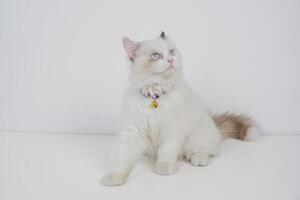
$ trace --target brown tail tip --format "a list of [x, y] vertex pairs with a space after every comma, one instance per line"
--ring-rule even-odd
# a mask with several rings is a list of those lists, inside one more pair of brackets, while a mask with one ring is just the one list
[[[257, 138], [258, 135], [260, 135], [257, 128], [255, 124], [251, 118], [245, 115], [237, 115], [226, 112], [226, 113], [219, 115], [213, 115], [212, 117], [224, 138], [233, 138], [241, 140], [255, 140], [254, 137]], [[253, 136], [254, 133], [257, 136]]]

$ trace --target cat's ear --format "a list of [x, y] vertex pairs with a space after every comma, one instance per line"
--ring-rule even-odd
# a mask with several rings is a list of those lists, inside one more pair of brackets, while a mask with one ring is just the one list
[[131, 60], [134, 60], [137, 56], [136, 52], [138, 51], [141, 46], [141, 43], [135, 42], [126, 37], [125, 37], [122, 39], [124, 48], [128, 56]]
[[160, 36], [162, 39], [166, 39], [166, 36], [164, 32], [162, 31], [160, 35]]

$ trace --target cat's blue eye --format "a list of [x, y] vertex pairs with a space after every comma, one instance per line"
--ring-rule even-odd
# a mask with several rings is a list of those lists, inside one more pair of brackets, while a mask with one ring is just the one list
[[169, 50], [169, 54], [172, 56], [175, 56], [175, 49], [171, 49], [173, 50]]
[[160, 53], [153, 53], [152, 55], [151, 53], [151, 57], [153, 60], [157, 60], [163, 57], [162, 56]]

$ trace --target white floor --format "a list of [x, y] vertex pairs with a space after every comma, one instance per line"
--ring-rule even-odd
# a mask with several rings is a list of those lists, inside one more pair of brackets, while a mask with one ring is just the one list
[[209, 167], [194, 167], [186, 163], [179, 163], [179, 168], [177, 174], [170, 176], [159, 176], [152, 172], [153, 161], [145, 158], [139, 163], [130, 177], [129, 182], [125, 185], [117, 187], [106, 187], [99, 184], [99, 178], [112, 167], [117, 144], [117, 136], [40, 134], [20, 133], [0, 133], [0, 200], [85, 200], [128, 199], [132, 200], [185, 199], [218, 200], [222, 199], [239, 200], [300, 200], [300, 136], [273, 136], [263, 137], [259, 142], [251, 143], [229, 140], [224, 143], [222, 155], [214, 160]]

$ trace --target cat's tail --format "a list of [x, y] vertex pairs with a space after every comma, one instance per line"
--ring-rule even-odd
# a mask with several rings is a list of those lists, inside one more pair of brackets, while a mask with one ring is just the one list
[[258, 140], [261, 135], [260, 129], [250, 117], [243, 115], [237, 115], [226, 112], [226, 113], [218, 115], [213, 115], [212, 117], [215, 123], [219, 129], [224, 138], [224, 139], [229, 138], [233, 138], [241, 140], [255, 141]]

